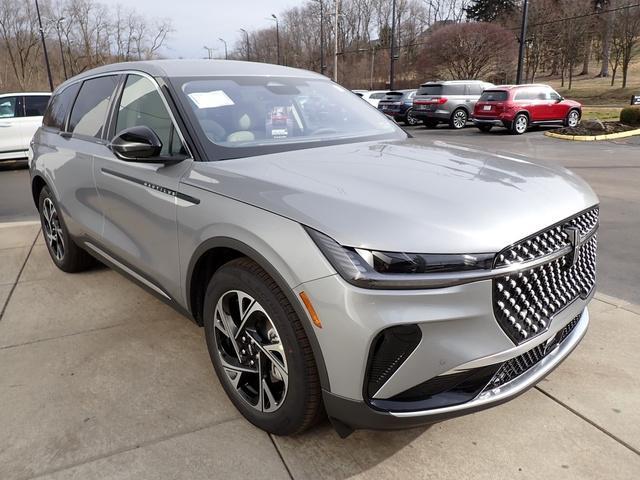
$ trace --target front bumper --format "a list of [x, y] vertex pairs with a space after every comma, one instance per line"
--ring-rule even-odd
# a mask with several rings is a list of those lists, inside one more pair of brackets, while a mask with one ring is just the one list
[[430, 424], [487, 409], [504, 403], [522, 394], [535, 385], [555, 369], [575, 348], [585, 335], [589, 322], [589, 313], [585, 307], [578, 322], [569, 335], [541, 360], [518, 377], [493, 389], [487, 388], [471, 400], [463, 404], [433, 409], [405, 412], [382, 411], [373, 408], [363, 401], [355, 401], [323, 390], [323, 397], [328, 414], [339, 432], [347, 434], [350, 429], [380, 429], [387, 430], [407, 428]]

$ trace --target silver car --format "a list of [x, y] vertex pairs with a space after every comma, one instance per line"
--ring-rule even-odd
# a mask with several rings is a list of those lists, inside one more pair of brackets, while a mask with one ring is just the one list
[[204, 327], [206, 341], [218, 379], [239, 411], [252, 423], [276, 435], [303, 432], [326, 413], [340, 436], [359, 428], [389, 429], [430, 423], [498, 405], [534, 386], [569, 354], [585, 334], [589, 320], [587, 305], [595, 290], [598, 198], [583, 180], [562, 168], [464, 148], [419, 145], [386, 117], [337, 84], [309, 71], [248, 62], [167, 60], [116, 64], [88, 71], [65, 82], [55, 92], [33, 144], [30, 165], [32, 196], [39, 209], [44, 237], [53, 262], [66, 273], [87, 269], [97, 260], [112, 267]]
[[475, 80], [461, 80], [455, 81], [429, 82], [422, 84], [413, 100], [413, 115], [418, 119], [423, 121], [426, 127], [434, 128], [441, 123], [446, 123], [453, 129], [463, 129], [473, 114], [475, 105], [484, 90], [493, 86], [493, 84]]

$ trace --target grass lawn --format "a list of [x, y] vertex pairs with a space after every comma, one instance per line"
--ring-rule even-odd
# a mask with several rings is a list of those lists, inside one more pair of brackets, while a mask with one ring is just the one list
[[582, 119], [598, 119], [604, 121], [617, 121], [619, 120], [621, 108], [599, 107], [593, 107], [589, 106], [583, 108], [583, 112]]

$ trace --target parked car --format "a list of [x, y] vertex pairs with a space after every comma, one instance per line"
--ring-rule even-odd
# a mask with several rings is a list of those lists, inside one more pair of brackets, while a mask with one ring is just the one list
[[416, 93], [416, 90], [401, 90], [397, 91], [387, 91], [379, 101], [377, 108], [384, 113], [392, 118], [397, 122], [401, 122], [410, 126], [417, 125], [420, 121], [413, 115], [413, 99]]
[[30, 163], [31, 186], [51, 260], [64, 272], [77, 272], [90, 267], [93, 257], [119, 271], [203, 327], [213, 366], [232, 402], [249, 421], [273, 434], [294, 434], [310, 427], [324, 410], [341, 436], [357, 428], [400, 428], [436, 422], [504, 403], [536, 384], [568, 355], [585, 334], [589, 320], [587, 306], [595, 291], [598, 198], [583, 180], [562, 168], [482, 152], [416, 144], [394, 122], [370, 108], [352, 94], [319, 74], [275, 65], [225, 61], [165, 60], [114, 64], [87, 71], [65, 82], [56, 91], [34, 140]]
[[377, 108], [380, 100], [386, 95], [386, 91], [380, 90], [374, 90], [370, 91], [367, 91], [362, 94], [362, 98], [374, 107]]
[[26, 158], [30, 142], [35, 132], [42, 122], [42, 117], [51, 93], [40, 92], [42, 93], [14, 93], [0, 94], [0, 161]]
[[489, 83], [480, 81], [468, 80], [470, 81], [456, 81], [428, 82], [421, 85], [413, 100], [413, 115], [424, 122], [425, 126], [429, 128], [434, 128], [440, 123], [448, 123], [451, 128], [458, 129], [464, 128], [473, 113], [475, 104], [484, 90], [494, 85]]
[[477, 103], [474, 112], [474, 123], [482, 132], [489, 132], [493, 126], [503, 126], [508, 129], [514, 134], [523, 134], [531, 125], [555, 125], [576, 126], [580, 121], [582, 113], [582, 107], [579, 102], [565, 99], [548, 85], [510, 85], [496, 87], [485, 91]]

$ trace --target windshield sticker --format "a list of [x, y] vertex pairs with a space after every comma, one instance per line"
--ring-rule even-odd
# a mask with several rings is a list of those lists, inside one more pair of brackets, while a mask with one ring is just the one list
[[293, 134], [293, 129], [294, 125], [292, 115], [292, 108], [285, 106], [277, 106], [279, 107], [274, 107], [268, 112], [265, 125], [267, 133], [274, 139], [279, 139], [286, 138]]
[[215, 108], [234, 105], [234, 103], [224, 91], [220, 90], [216, 90], [214, 91], [189, 93], [188, 96], [195, 104], [199, 109]]

